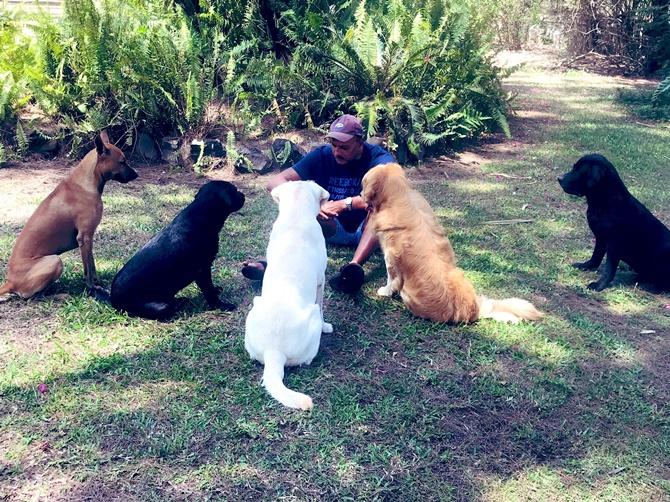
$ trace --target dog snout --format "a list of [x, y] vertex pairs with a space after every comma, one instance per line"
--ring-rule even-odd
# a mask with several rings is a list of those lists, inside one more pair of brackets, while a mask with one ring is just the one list
[[119, 181], [123, 183], [127, 183], [137, 178], [138, 177], [138, 173], [133, 169], [129, 167], [126, 167], [122, 173], [121, 172]]
[[137, 178], [138, 176], [137, 172], [129, 168], [113, 175], [111, 179], [124, 184], [129, 182]]

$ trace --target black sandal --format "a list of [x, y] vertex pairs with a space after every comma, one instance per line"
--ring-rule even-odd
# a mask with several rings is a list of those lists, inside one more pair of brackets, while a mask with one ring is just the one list
[[241, 270], [242, 275], [246, 278], [250, 280], [256, 280], [260, 281], [263, 279], [265, 271], [267, 267], [267, 262], [264, 260], [256, 260], [258, 261], [249, 262], [244, 265]]
[[354, 294], [360, 289], [364, 282], [364, 270], [358, 263], [349, 263], [341, 268], [339, 272], [329, 280], [330, 286], [337, 291], [348, 294]]

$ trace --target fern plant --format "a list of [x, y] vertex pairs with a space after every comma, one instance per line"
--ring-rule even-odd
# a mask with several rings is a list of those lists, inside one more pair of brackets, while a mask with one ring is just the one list
[[660, 82], [658, 86], [653, 93], [651, 101], [653, 106], [670, 106], [670, 75], [664, 79], [664, 80]]
[[30, 31], [36, 25], [28, 16], [19, 10], [6, 10], [0, 6], [0, 58], [0, 129], [7, 140], [11, 140], [12, 132], [15, 128], [14, 122], [17, 118], [17, 111], [31, 100], [30, 80], [38, 80], [40, 73], [36, 63], [36, 42]]
[[47, 108], [52, 106], [74, 130], [81, 134], [103, 127], [115, 127], [132, 140], [141, 128], [156, 136], [167, 133], [183, 133], [198, 126], [203, 119], [207, 104], [218, 96], [221, 84], [222, 48], [225, 36], [215, 29], [209, 29], [205, 38], [187, 17], [172, 4], [159, 2], [113, 2], [105, 0], [98, 4], [90, 0], [65, 0], [63, 20], [58, 26], [47, 25], [39, 31], [41, 62], [47, 81], [36, 98]]
[[327, 92], [335, 96], [346, 96], [343, 108], [354, 108], [363, 121], [368, 135], [387, 134], [391, 145], [396, 146], [398, 159], [404, 162], [408, 158], [422, 159], [425, 148], [438, 148], [455, 140], [472, 136], [497, 126], [509, 135], [509, 129], [505, 116], [508, 107], [502, 91], [499, 74], [484, 56], [484, 45], [469, 29], [474, 22], [465, 3], [435, 0], [410, 4], [397, 0], [369, 9], [364, 1], [357, 5], [352, 26], [328, 48], [313, 48], [309, 53], [315, 62], [327, 60], [333, 73]]

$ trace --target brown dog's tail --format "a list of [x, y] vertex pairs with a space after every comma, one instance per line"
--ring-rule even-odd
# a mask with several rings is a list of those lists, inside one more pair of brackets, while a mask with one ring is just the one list
[[517, 298], [509, 298], [501, 300], [496, 300], [488, 298], [484, 296], [479, 296], [479, 318], [491, 318], [498, 321], [503, 322], [517, 323], [522, 320], [530, 320], [532, 321], [539, 320], [544, 314], [538, 310], [529, 302], [525, 300]]

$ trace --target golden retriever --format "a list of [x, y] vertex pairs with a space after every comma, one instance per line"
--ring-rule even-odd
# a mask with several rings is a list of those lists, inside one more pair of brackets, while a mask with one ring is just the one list
[[379, 296], [390, 296], [397, 291], [406, 305], [414, 315], [440, 322], [459, 323], [470, 323], [482, 318], [492, 318], [499, 321], [516, 323], [522, 320], [538, 320], [543, 314], [527, 301], [516, 298], [493, 300], [476, 294], [473, 286], [456, 264], [456, 259], [451, 245], [428, 203], [419, 192], [411, 188], [402, 168], [397, 164], [385, 164], [372, 168], [362, 179], [362, 196], [370, 210], [368, 222], [378, 235], [385, 260], [388, 278], [386, 285], [378, 290]]

